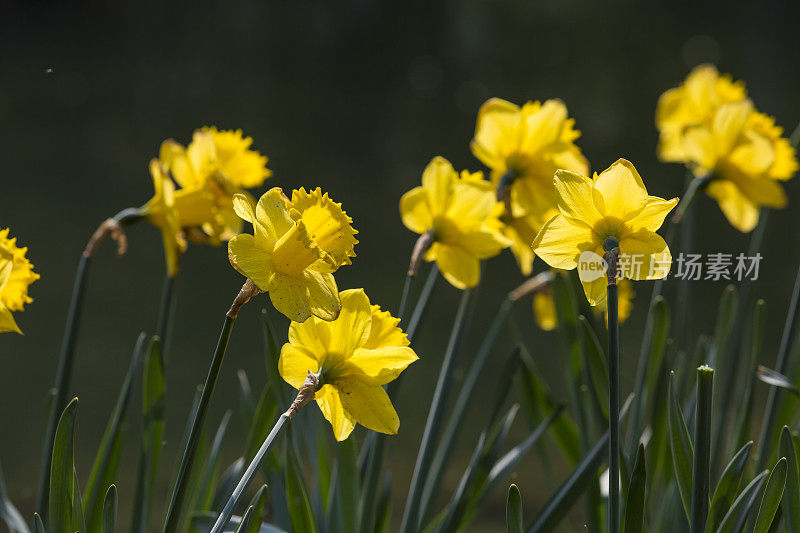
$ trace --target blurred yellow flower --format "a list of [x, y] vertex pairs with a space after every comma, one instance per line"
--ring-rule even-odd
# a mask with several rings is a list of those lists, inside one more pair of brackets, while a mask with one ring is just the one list
[[729, 76], [719, 76], [714, 66], [702, 65], [693, 71], [681, 87], [667, 91], [660, 99], [656, 119], [660, 132], [659, 157], [665, 161], [681, 162], [687, 165], [696, 176], [710, 179], [705, 191], [716, 200], [731, 225], [743, 232], [749, 232], [757, 225], [760, 207], [783, 208], [786, 204], [786, 196], [779, 182], [790, 179], [798, 169], [795, 150], [784, 136], [782, 128], [776, 126], [773, 118], [755, 110], [740, 82], [734, 83]]
[[568, 118], [567, 109], [562, 101], [553, 99], [543, 102], [528, 102], [521, 107], [498, 98], [492, 98], [483, 104], [478, 113], [475, 134], [471, 144], [472, 153], [491, 169], [491, 179], [495, 187], [499, 187], [498, 196], [504, 196], [503, 188], [510, 186], [510, 203], [513, 217], [519, 217], [536, 212], [539, 216], [555, 207], [556, 201], [552, 185], [552, 176], [557, 169], [564, 169], [586, 175], [588, 171], [588, 163], [574, 141], [580, 136], [580, 132], [574, 129], [574, 119]]
[[[534, 294], [533, 301], [533, 309], [535, 322], [539, 328], [545, 331], [550, 331], [554, 329], [558, 326], [558, 322], [552, 286], [548, 286]], [[635, 292], [631, 281], [627, 279], [622, 279], [618, 281], [618, 314], [619, 324], [624, 323], [631, 314], [633, 307], [633, 299]], [[606, 301], [599, 306], [593, 308], [595, 311], [603, 313], [607, 322], [607, 314]]]
[[24, 311], [24, 305], [33, 301], [28, 295], [28, 286], [39, 279], [40, 275], [33, 271], [33, 266], [26, 257], [27, 248], [21, 248], [16, 245], [16, 238], [9, 238], [10, 229], [0, 230], [0, 332], [11, 332], [22, 333], [11, 312]]
[[356, 243], [350, 217], [319, 188], [309, 193], [302, 189], [292, 194], [297, 204], [285, 197], [280, 188], [273, 188], [263, 195], [256, 205], [246, 195], [238, 194], [233, 197], [233, 206], [238, 216], [254, 225], [254, 235], [240, 234], [231, 239], [228, 244], [229, 259], [234, 268], [247, 277], [260, 289], [268, 293], [275, 308], [295, 322], [303, 322], [313, 315], [324, 320], [333, 320], [338, 317], [341, 306], [333, 273], [341, 264], [349, 264], [349, 258], [354, 256], [353, 247]]
[[495, 198], [491, 184], [485, 180], [480, 172], [470, 174], [463, 170], [460, 176], [448, 161], [441, 157], [435, 157], [424, 170], [421, 185], [404, 194], [400, 201], [400, 211], [403, 223], [408, 229], [422, 235], [430, 232], [434, 241], [424, 256], [426, 261], [435, 261], [445, 278], [457, 288], [463, 289], [476, 286], [480, 277], [480, 260], [495, 256], [504, 248], [510, 245], [510, 241], [496, 230], [497, 223], [492, 214]]
[[[655, 233], [662, 224], [665, 217], [678, 203], [678, 199], [666, 200], [649, 195], [637, 171], [629, 161], [621, 159], [592, 179], [563, 169], [556, 172], [554, 182], [557, 193], [559, 213], [547, 221], [533, 242], [533, 251], [553, 268], [569, 270], [579, 267], [579, 262], [602, 258], [606, 247], [618, 246], [620, 251], [619, 273], [621, 277], [637, 280], [663, 278], [668, 274], [671, 264], [671, 255], [665, 240]], [[599, 275], [592, 279], [581, 279], [589, 303], [595, 307], [605, 302], [607, 281], [605, 275]]]
[[531, 247], [532, 241], [545, 222], [558, 212], [554, 205], [552, 209], [534, 212], [518, 217], [513, 217], [508, 214], [503, 203], [498, 201], [493, 210], [493, 214], [488, 223], [491, 227], [506, 237], [510, 242], [510, 248], [523, 275], [527, 276], [531, 275], [535, 255]]
[[302, 386], [309, 371], [319, 375], [321, 387], [316, 393], [315, 398], [324, 416], [332, 425], [335, 437], [339, 441], [346, 440], [357, 423], [378, 432], [396, 434], [399, 428], [399, 418], [383, 386], [398, 377], [403, 370], [417, 358], [402, 330], [397, 325], [400, 321], [370, 302], [363, 289], [353, 289], [340, 292], [342, 308], [339, 318], [331, 322], [312, 318], [303, 323], [292, 322], [289, 331], [289, 342], [283, 345], [278, 366], [282, 378], [298, 390]]
[[242, 222], [233, 209], [232, 198], [234, 194], [248, 194], [242, 189], [260, 186], [272, 173], [265, 167], [268, 158], [249, 148], [253, 138], [243, 136], [242, 131], [220, 131], [214, 126], [194, 131], [192, 142], [186, 147], [172, 140], [162, 142], [158, 159], [151, 162], [150, 168], [155, 190], [154, 196], [141, 210], [142, 214], [162, 231], [169, 275], [174, 277], [178, 271], [178, 259], [186, 247], [187, 238], [194, 242], [218, 245], [242, 231]]

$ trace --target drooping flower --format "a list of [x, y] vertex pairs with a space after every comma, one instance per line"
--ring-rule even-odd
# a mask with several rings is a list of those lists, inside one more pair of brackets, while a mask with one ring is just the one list
[[475, 134], [471, 144], [472, 153], [491, 169], [491, 179], [501, 197], [506, 194], [503, 189], [510, 186], [509, 199], [513, 218], [533, 213], [543, 217], [546, 212], [554, 208], [556, 203], [555, 194], [552, 188], [552, 176], [557, 169], [564, 169], [583, 174], [588, 174], [588, 163], [574, 141], [581, 135], [574, 127], [574, 119], [568, 118], [567, 109], [562, 101], [553, 99], [543, 102], [528, 102], [521, 107], [498, 98], [492, 98], [482, 105], [478, 113]]
[[715, 68], [707, 65], [696, 68], [689, 76], [683, 86], [668, 91], [660, 98], [656, 121], [661, 133], [659, 155], [662, 160], [681, 162], [687, 165], [697, 177], [709, 180], [705, 190], [718, 204], [731, 225], [743, 232], [749, 232], [757, 225], [760, 207], [783, 208], [786, 204], [786, 196], [780, 183], [791, 178], [798, 168], [795, 150], [784, 136], [782, 128], [776, 126], [773, 118], [755, 110], [741, 83], [732, 83], [729, 77], [718, 75]]
[[244, 188], [260, 186], [272, 173], [266, 168], [267, 158], [251, 148], [252, 138], [243, 136], [241, 130], [221, 131], [213, 126], [194, 131], [192, 142], [186, 147], [172, 140], [162, 143], [158, 160], [151, 162], [150, 168], [155, 190], [154, 196], [141, 210], [142, 214], [162, 231], [169, 275], [176, 276], [180, 254], [186, 249], [187, 239], [197, 243], [218, 245], [242, 231], [242, 222], [233, 209], [232, 198], [234, 194], [247, 194]]
[[396, 434], [399, 428], [399, 418], [383, 386], [396, 378], [410, 364], [418, 359], [405, 335], [397, 325], [400, 321], [370, 302], [362, 288], [342, 291], [339, 295], [343, 307], [337, 320], [327, 322], [314, 317], [303, 323], [292, 322], [289, 331], [289, 342], [282, 346], [278, 368], [282, 378], [298, 390], [303, 384], [309, 371], [319, 375], [321, 387], [314, 396], [324, 417], [331, 423], [336, 440], [341, 441], [348, 437], [357, 423], [380, 433]]
[[341, 306], [333, 273], [341, 264], [349, 264], [356, 241], [352, 221], [341, 208], [319, 189], [307, 193], [303, 188], [294, 192], [290, 201], [279, 188], [273, 188], [263, 195], [256, 205], [245, 195], [238, 194], [233, 197], [233, 205], [237, 215], [254, 226], [254, 234], [238, 234], [228, 242], [229, 260], [234, 267], [263, 291], [268, 292], [274, 307], [295, 322], [303, 322], [313, 315], [324, 320], [334, 320], [338, 317]]
[[40, 274], [33, 272], [33, 266], [26, 256], [27, 251], [26, 247], [19, 248], [16, 243], [16, 238], [9, 238], [10, 228], [0, 230], [0, 332], [11, 332], [22, 333], [15, 321], [12, 312], [24, 311], [24, 305], [33, 302], [32, 298], [28, 294], [28, 286], [40, 278]]
[[[666, 200], [649, 195], [637, 171], [629, 161], [621, 159], [593, 179], [563, 170], [556, 171], [554, 182], [557, 193], [559, 213], [547, 221], [533, 242], [533, 251], [553, 268], [570, 270], [590, 261], [601, 262], [606, 249], [618, 246], [620, 254], [618, 273], [620, 277], [636, 280], [664, 278], [668, 273], [671, 265], [671, 255], [665, 240], [655, 233], [662, 224], [665, 217], [678, 203], [678, 199]], [[600, 272], [592, 279], [580, 277], [589, 303], [595, 307], [605, 302], [607, 281], [605, 272]]]
[[448, 161], [441, 157], [435, 157], [424, 170], [421, 185], [404, 194], [400, 201], [400, 211], [403, 223], [409, 229], [421, 235], [430, 234], [434, 240], [424, 257], [426, 261], [435, 261], [445, 278], [454, 286], [461, 289], [472, 287], [478, 284], [480, 276], [480, 260], [493, 257], [510, 244], [509, 240], [496, 230], [497, 224], [492, 215], [495, 199], [491, 184], [483, 179], [482, 172], [472, 173], [464, 171], [459, 175]]

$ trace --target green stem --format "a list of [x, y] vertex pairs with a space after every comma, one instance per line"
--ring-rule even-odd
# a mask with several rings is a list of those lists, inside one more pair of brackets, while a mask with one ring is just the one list
[[164, 525], [164, 533], [172, 533], [177, 530], [180, 518], [180, 512], [186, 493], [187, 485], [199, 443], [202, 429], [220, 371], [236, 316], [229, 313], [225, 319], [222, 329], [203, 388], [198, 408], [194, 417], [188, 440], [183, 454], [174, 488], [172, 494]]
[[[797, 323], [798, 304], [800, 303], [800, 265], [798, 270], [782, 335], [777, 358], [774, 370], [785, 375], [788, 362], [788, 353]], [[778, 410], [776, 405], [781, 389], [771, 386], [765, 410], [758, 443], [759, 451], [758, 470], [762, 470], [770, 455], [771, 443], [775, 432], [774, 425]]]
[[[79, 330], [87, 279], [92, 259], [92, 254], [88, 248], [82, 253], [78, 266], [69, 305], [65, 329], [61, 345], [57, 370], [53, 388], [55, 395], [50, 406], [42, 456], [36, 503], [37, 511], [44, 521], [47, 515], [48, 506], [50, 469], [54, 439], [60, 415], [67, 403], [67, 395], [70, 387], [77, 335]], [[140, 211], [135, 208], [127, 208], [114, 216], [113, 220], [122, 225], [129, 225], [142, 219]]]
[[221, 533], [230, 519], [235, 508], [255, 476], [261, 464], [275, 442], [276, 438], [291, 419], [290, 416], [285, 413], [280, 416], [238, 483], [212, 528], [210, 533]]
[[702, 177], [698, 177], [691, 180], [686, 190], [677, 207], [672, 219], [673, 223], [680, 223], [694, 202], [697, 196], [697, 193], [700, 192], [706, 188], [713, 178], [712, 174], [707, 175]]
[[441, 427], [441, 419], [445, 406], [447, 394], [452, 381], [451, 376], [457, 357], [461, 347], [472, 293], [472, 289], [468, 289], [463, 292], [432, 400], [421, 442], [411, 482], [411, 486], [403, 515], [400, 532], [407, 533], [418, 530], [420, 518], [419, 511], [424, 478], [429, 468], [436, 441]]
[[166, 357], [167, 349], [167, 337], [170, 329], [170, 325], [174, 300], [174, 293], [176, 278], [166, 274], [163, 286], [157, 324], [156, 333], [160, 340], [162, 349], [163, 356]]
[[410, 294], [410, 290], [413, 284], [413, 282], [416, 276], [412, 274], [407, 274], [404, 283], [402, 291], [400, 303], [398, 308], [397, 317], [401, 319], [404, 317], [408, 303]]
[[620, 506], [619, 481], [619, 442], [620, 438], [619, 431], [619, 365], [618, 312], [618, 285], [613, 281], [608, 284], [607, 293], [608, 336], [609, 348], [609, 482], [608, 533], [620, 533], [620, 521], [619, 510]]
[[713, 386], [714, 370], [704, 365], [697, 369], [697, 399], [695, 425], [692, 502], [691, 507], [691, 533], [702, 533], [705, 529], [709, 504], [711, 429]]

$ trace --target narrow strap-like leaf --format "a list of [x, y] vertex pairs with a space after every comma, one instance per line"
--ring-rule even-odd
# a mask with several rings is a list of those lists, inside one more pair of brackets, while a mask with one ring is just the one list
[[249, 529], [249, 525], [251, 521], [254, 509], [252, 505], [247, 508], [245, 513], [242, 517], [234, 533], [245, 533]]
[[742, 530], [752, 509], [757, 501], [763, 487], [769, 474], [769, 470], [765, 470], [753, 479], [742, 491], [736, 499], [716, 530], [719, 533], [738, 533]]
[[734, 456], [725, 468], [714, 491], [712, 499], [706, 527], [706, 531], [711, 532], [715, 531], [722, 519], [730, 508], [738, 493], [741, 482], [745, 469], [746, 464], [753, 447], [753, 441], [750, 441], [741, 448]]
[[646, 476], [645, 454], [644, 445], [640, 444], [638, 449], [628, 490], [628, 494], [626, 504], [624, 529], [625, 533], [641, 533], [644, 529], [644, 509], [646, 497]]
[[691, 513], [693, 453], [692, 443], [677, 396], [674, 377], [674, 372], [671, 376], [668, 401], [668, 413], [670, 446], [673, 462], [673, 468], [687, 520], [690, 520]]
[[49, 528], [51, 533], [75, 533], [72, 529], [72, 508], [74, 500], [74, 432], [78, 401], [76, 397], [72, 399], [62, 413], [55, 434], [50, 475], [49, 518]]
[[780, 506], [786, 484], [787, 470], [787, 461], [785, 457], [781, 457], [771, 472], [768, 479], [765, 490], [757, 516], [754, 529], [754, 533], [767, 533], [772, 525], [773, 520]]
[[118, 505], [117, 500], [117, 491], [116, 486], [112, 484], [106, 492], [104, 499], [102, 519], [102, 523], [103, 533], [116, 533], [117, 509]]
[[242, 530], [245, 533], [258, 533], [260, 526], [264, 519], [268, 493], [268, 489], [267, 485], [262, 485], [260, 489], [255, 494], [248, 507], [252, 509], [251, 523], [246, 528]]
[[515, 484], [511, 484], [508, 493], [506, 507], [506, 523], [508, 533], [523, 533], [523, 517], [521, 497], [519, 489]]
[[785, 496], [782, 500], [782, 513], [787, 533], [800, 533], [800, 480], [797, 456], [791, 432], [786, 425], [782, 429], [779, 440], [779, 456], [787, 458], [787, 477], [785, 491]]

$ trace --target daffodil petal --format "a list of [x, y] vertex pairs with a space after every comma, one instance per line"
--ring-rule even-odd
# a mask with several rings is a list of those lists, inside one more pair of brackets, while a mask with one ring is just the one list
[[316, 374], [319, 371], [320, 363], [316, 358], [313, 353], [303, 347], [288, 343], [285, 343], [281, 349], [280, 357], [278, 363], [278, 371], [282, 378], [293, 387], [299, 390], [306, 378], [309, 371]]
[[688, 160], [699, 166], [703, 173], [711, 172], [716, 166], [718, 159], [718, 154], [716, 145], [711, 131], [704, 126], [695, 126], [687, 129], [683, 137], [683, 152]]
[[458, 240], [458, 245], [469, 254], [478, 259], [485, 259], [496, 256], [502, 250], [511, 244], [510, 240], [499, 233], [484, 227], [478, 230], [468, 232], [460, 236]]
[[248, 234], [240, 234], [231, 239], [228, 243], [228, 254], [231, 265], [242, 274], [251, 280], [263, 291], [269, 290], [270, 284], [270, 280], [274, 272], [274, 268], [273, 263], [269, 255], [263, 250], [257, 246], [255, 237]]
[[316, 392], [315, 397], [317, 403], [324, 417], [331, 423], [336, 440], [341, 441], [346, 440], [354, 428], [356, 422], [352, 415], [346, 411], [342, 403], [339, 392], [332, 385], [324, 385], [321, 389]]
[[574, 220], [593, 226], [600, 220], [601, 215], [595, 206], [592, 195], [593, 182], [590, 178], [565, 170], [557, 170], [553, 181], [558, 199], [558, 208], [561, 214]]
[[407, 346], [410, 344], [405, 333], [398, 326], [400, 319], [392, 316], [390, 312], [381, 310], [377, 305], [371, 305], [371, 323], [368, 338], [362, 347], [366, 349], [372, 349], [390, 346]]
[[638, 172], [630, 161], [619, 159], [599, 175], [594, 182], [593, 197], [597, 209], [605, 216], [625, 220], [632, 218], [644, 208], [648, 195], [647, 191]]
[[341, 309], [337, 321], [329, 323], [330, 333], [328, 352], [346, 358], [358, 348], [364, 345], [369, 337], [371, 321], [371, 305], [363, 289], [351, 289], [340, 292]]
[[279, 311], [295, 322], [303, 322], [313, 315], [327, 321], [335, 320], [339, 315], [341, 306], [335, 281], [332, 275], [308, 270], [302, 272], [301, 276], [290, 276], [276, 272], [270, 280], [268, 288], [269, 295], [274, 307]]
[[375, 349], [367, 349], [361, 348], [356, 350], [351, 357], [347, 360], [341, 375], [354, 377], [373, 385], [383, 385], [397, 378], [406, 367], [418, 359], [417, 354], [408, 346], [389, 346]]
[[679, 202], [679, 198], [674, 198], [670, 200], [665, 200], [658, 197], [651, 196], [647, 198], [645, 207], [633, 218], [627, 221], [626, 224], [633, 231], [637, 231], [640, 229], [645, 229], [649, 231], [655, 232], [661, 227], [666, 216]]
[[619, 243], [620, 253], [620, 261], [619, 266], [622, 276], [628, 279], [639, 280], [663, 279], [669, 272], [671, 267], [671, 254], [667, 244], [661, 236], [645, 229], [641, 229], [622, 238]]
[[272, 256], [275, 270], [290, 276], [297, 276], [310, 265], [322, 257], [320, 250], [313, 241], [301, 219], [283, 235], [275, 244]]
[[437, 156], [427, 165], [423, 172], [422, 179], [422, 185], [428, 193], [429, 203], [432, 215], [435, 216], [446, 212], [450, 204], [452, 198], [451, 189], [457, 177], [457, 175], [450, 162], [441, 157]]
[[591, 306], [599, 306], [606, 303], [607, 295], [607, 288], [608, 284], [606, 275], [601, 277], [590, 282], [581, 281], [587, 300]]
[[715, 116], [712, 128], [713, 129], [714, 139], [719, 154], [729, 154], [742, 132], [748, 117], [752, 111], [752, 103], [748, 100], [742, 100], [742, 101], [726, 104], [720, 107]]
[[433, 219], [428, 201], [428, 194], [426, 189], [422, 186], [418, 186], [405, 193], [401, 198], [399, 207], [402, 221], [407, 228], [416, 233], [422, 234], [432, 228], [433, 223]]
[[15, 320], [11, 311], [4, 305], [0, 302], [0, 333], [11, 332], [22, 334], [22, 332], [19, 328]]
[[706, 189], [708, 195], [716, 200], [723, 213], [731, 225], [738, 230], [745, 233], [752, 231], [757, 224], [759, 216], [759, 208], [737, 188], [735, 184], [726, 180], [713, 180]]
[[289, 343], [296, 346], [302, 347], [311, 354], [315, 354], [313, 358], [317, 359], [327, 352], [329, 333], [328, 322], [313, 317], [303, 322], [291, 322], [289, 327], [288, 336]]
[[388, 434], [396, 434], [399, 428], [399, 418], [385, 390], [381, 386], [371, 385], [353, 377], [345, 377], [332, 383], [339, 393], [339, 397], [346, 412], [358, 423], [372, 430]]
[[554, 299], [552, 293], [541, 291], [535, 293], [533, 297], [533, 306], [534, 318], [538, 327], [545, 331], [552, 331], [557, 325], [557, 318]]
[[290, 216], [287, 204], [288, 199], [284, 195], [280, 188], [275, 187], [266, 192], [259, 200], [257, 204], [255, 213], [256, 217], [262, 224], [269, 238], [274, 242], [278, 240], [296, 224]]
[[350, 258], [355, 256], [354, 247], [358, 242], [354, 236], [357, 232], [352, 227], [352, 219], [345, 213], [340, 204], [333, 201], [327, 193], [323, 194], [320, 188], [307, 192], [302, 188], [292, 192], [292, 207], [298, 211], [305, 226], [315, 244], [321, 249], [333, 257], [337, 266], [351, 263]]
[[596, 249], [593, 239], [593, 234], [590, 228], [582, 224], [575, 224], [559, 213], [546, 222], [535, 238], [532, 245], [534, 252], [549, 265], [554, 268], [569, 270], [576, 268], [578, 258], [583, 251]]
[[235, 194], [232, 199], [233, 207], [234, 210], [237, 215], [244, 220], [252, 224], [256, 218], [255, 211], [255, 206], [251, 200], [244, 194]]
[[468, 181], [460, 180], [452, 186], [452, 202], [447, 212], [447, 217], [465, 231], [481, 225], [491, 213], [496, 202], [495, 193], [491, 183], [485, 180], [477, 181]]
[[555, 99], [551, 99], [544, 102], [536, 112], [528, 115], [525, 121], [525, 139], [522, 145], [522, 151], [529, 153], [535, 153], [546, 146], [558, 141], [567, 118], [567, 109], [562, 101]]
[[325, 321], [331, 321], [336, 319], [340, 315], [341, 305], [338, 289], [333, 275], [329, 273], [323, 273], [308, 269], [302, 274], [306, 288], [306, 292], [308, 299], [308, 305], [313, 315]]
[[482, 162], [492, 169], [505, 169], [504, 159], [510, 149], [516, 149], [519, 142], [518, 133], [521, 116], [519, 106], [498, 98], [491, 98], [482, 105], [478, 112], [474, 137], [471, 143], [472, 152]]
[[435, 258], [438, 266], [443, 276], [455, 287], [461, 289], [471, 288], [478, 284], [480, 276], [480, 264], [478, 259], [459, 246], [445, 245], [436, 242]]

